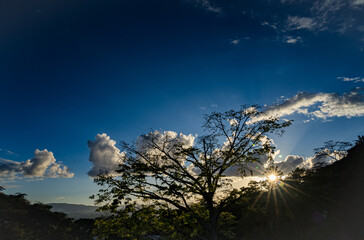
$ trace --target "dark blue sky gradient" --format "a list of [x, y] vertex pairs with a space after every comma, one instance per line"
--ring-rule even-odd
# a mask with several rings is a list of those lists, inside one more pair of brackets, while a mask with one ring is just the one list
[[[363, 8], [351, 10], [347, 8], [336, 14], [344, 19], [355, 18], [350, 29], [342, 33], [337, 31], [338, 22], [328, 22], [325, 30], [315, 30], [301, 29], [292, 31], [283, 29], [287, 16], [304, 16], [312, 14], [311, 7], [314, 1], [305, 1], [300, 4], [283, 4], [279, 1], [214, 1], [212, 5], [222, 9], [219, 13], [210, 11], [199, 1], [160, 0], [156, 1], [135, 0], [81, 1], [36, 1], [13, 0], [0, 2], [0, 148], [11, 150], [18, 155], [0, 155], [2, 158], [21, 161], [31, 158], [35, 149], [48, 149], [76, 174], [74, 179], [44, 179], [42, 183], [22, 181], [22, 186], [8, 191], [23, 191], [29, 194], [32, 200], [53, 201], [57, 193], [43, 194], [31, 189], [44, 184], [43, 192], [56, 186], [67, 195], [72, 195], [70, 202], [90, 202], [87, 198], [96, 189], [86, 174], [89, 169], [87, 141], [99, 133], [106, 133], [117, 141], [122, 139], [130, 141], [150, 129], [172, 130], [185, 133], [201, 133], [202, 114], [215, 110], [222, 111], [237, 107], [242, 104], [274, 104], [282, 95], [289, 98], [302, 91], [314, 93], [323, 92], [347, 93], [359, 85], [338, 80], [340, 76], [356, 77], [364, 75], [363, 33], [355, 29], [363, 25]], [[352, 140], [358, 134], [363, 134], [362, 123], [363, 118], [336, 118], [331, 122], [316, 121], [304, 124], [302, 115], [277, 143], [284, 154], [311, 154], [313, 149], [329, 139], [342, 140]], [[76, 197], [73, 181], [79, 181], [82, 186], [90, 191]], [[288, 36], [300, 36], [301, 40], [294, 44], [289, 44], [284, 40]], [[277, 25], [277, 29], [262, 25], [266, 21]], [[297, 142], [296, 146], [284, 147], [287, 142]], [[236, 46], [230, 42], [237, 39], [241, 40]]]

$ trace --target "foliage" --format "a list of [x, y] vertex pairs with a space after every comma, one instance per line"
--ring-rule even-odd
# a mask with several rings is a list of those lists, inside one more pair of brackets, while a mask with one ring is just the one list
[[[236, 239], [257, 240], [261, 239], [284, 240], [296, 239], [300, 240], [309, 239], [327, 240], [332, 239], [363, 239], [364, 233], [361, 220], [364, 213], [364, 208], [362, 203], [364, 199], [364, 187], [362, 183], [362, 170], [364, 166], [364, 144], [359, 144], [349, 150], [347, 157], [330, 165], [317, 166], [312, 169], [296, 169], [285, 178], [273, 183], [266, 182], [252, 182], [248, 187], [242, 188], [240, 193], [243, 197], [227, 210], [235, 215], [238, 223], [236, 234]], [[268, 187], [273, 184], [273, 187]]]
[[314, 149], [314, 152], [316, 156], [320, 158], [327, 157], [331, 158], [332, 160], [337, 161], [341, 159], [346, 156], [347, 150], [353, 145], [349, 142], [339, 141], [333, 141], [331, 140], [324, 143], [324, 146]]
[[358, 139], [356, 140], [355, 141], [355, 145], [357, 145], [364, 144], [364, 135], [358, 135]]
[[[99, 204], [106, 204], [101, 209], [116, 212], [121, 205], [138, 204], [138, 205], [151, 204], [161, 209], [168, 209], [172, 207], [193, 218], [204, 231], [205, 235], [198, 235], [202, 238], [217, 239], [219, 235], [218, 230], [218, 220], [228, 206], [236, 200], [236, 196], [226, 175], [228, 171], [235, 168], [235, 174], [246, 175], [247, 164], [259, 161], [260, 155], [270, 155], [274, 150], [266, 134], [282, 134], [284, 128], [290, 125], [290, 121], [281, 122], [276, 118], [269, 118], [259, 111], [257, 107], [243, 107], [237, 111], [232, 110], [224, 113], [214, 113], [205, 116], [205, 122], [204, 127], [206, 135], [199, 137], [195, 144], [193, 136], [178, 135], [171, 132], [162, 132], [156, 131], [140, 136], [134, 144], [122, 143], [126, 155], [117, 171], [120, 175], [112, 176], [101, 173], [94, 181], [101, 186], [107, 186], [94, 197]], [[208, 214], [207, 220], [193, 205], [195, 203], [201, 203], [205, 208]], [[223, 190], [225, 194], [216, 194]]]
[[32, 204], [27, 200], [25, 198], [25, 194], [7, 195], [3, 193], [0, 193], [0, 239], [5, 240], [46, 240], [50, 239], [63, 240], [69, 239], [71, 240], [92, 239], [90, 235], [86, 235], [75, 225], [71, 219], [67, 218], [66, 214], [58, 212], [50, 212], [51, 206], [46, 205], [39, 203]]

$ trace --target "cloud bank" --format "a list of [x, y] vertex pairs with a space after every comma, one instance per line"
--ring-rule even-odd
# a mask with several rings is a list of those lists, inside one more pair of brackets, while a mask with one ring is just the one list
[[275, 164], [285, 175], [288, 174], [297, 168], [297, 167], [302, 168], [310, 169], [319, 163], [330, 164], [334, 163], [336, 161], [341, 160], [345, 155], [346, 157], [346, 152], [342, 151], [335, 151], [333, 152], [328, 149], [324, 149], [323, 152], [325, 154], [315, 154], [314, 156], [305, 158], [305, 157], [294, 155], [288, 155], [285, 159], [284, 161]]
[[34, 157], [23, 162], [19, 162], [11, 160], [5, 159], [0, 159], [0, 178], [8, 178], [15, 179], [13, 178], [31, 177], [35, 177], [56, 178], [60, 177], [63, 178], [72, 178], [75, 173], [71, 173], [68, 167], [64, 165], [60, 162], [56, 162], [56, 160], [52, 152], [45, 149], [41, 151], [38, 148], [34, 153]]
[[294, 114], [295, 113], [303, 114], [313, 118], [326, 120], [333, 117], [345, 117], [347, 118], [364, 116], [364, 99], [363, 95], [359, 93], [360, 87], [349, 93], [344, 93], [342, 96], [335, 93], [309, 93], [301, 92], [291, 98], [286, 99], [283, 103], [270, 107], [265, 111], [265, 115], [262, 115], [254, 119], [254, 121], [259, 121], [271, 116], [276, 117], [281, 117]]

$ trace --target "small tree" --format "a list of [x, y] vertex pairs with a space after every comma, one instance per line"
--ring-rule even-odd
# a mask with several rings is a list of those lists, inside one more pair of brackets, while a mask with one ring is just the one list
[[358, 135], [358, 139], [356, 141], [355, 139], [355, 143], [356, 147], [358, 145], [360, 145], [364, 143], [364, 135]]
[[[115, 177], [101, 173], [94, 181], [99, 185], [108, 187], [105, 189], [101, 189], [97, 195], [90, 198], [96, 198], [96, 204], [105, 204], [102, 209], [114, 211], [123, 205], [134, 204], [152, 204], [161, 208], [168, 208], [172, 207], [192, 216], [198, 221], [208, 234], [208, 238], [201, 236], [201, 238], [214, 240], [218, 239], [218, 220], [226, 207], [238, 197], [232, 187], [227, 174], [246, 176], [247, 164], [259, 161], [260, 155], [270, 154], [275, 150], [266, 134], [283, 134], [284, 128], [290, 125], [291, 121], [280, 122], [278, 118], [267, 117], [255, 106], [250, 107], [243, 107], [237, 111], [232, 110], [224, 113], [215, 112], [205, 116], [204, 130], [207, 134], [198, 138], [190, 135], [177, 134], [173, 132], [165, 132], [155, 131], [141, 136], [132, 144], [122, 143], [125, 154]], [[192, 205], [199, 201], [208, 212], [208, 217], [199, 213]]]
[[319, 158], [323, 158], [325, 157], [329, 158], [334, 161], [337, 161], [341, 159], [347, 155], [347, 150], [353, 145], [349, 142], [339, 141], [335, 141], [332, 140], [324, 142], [324, 146], [319, 148], [314, 149], [314, 151], [315, 155]]

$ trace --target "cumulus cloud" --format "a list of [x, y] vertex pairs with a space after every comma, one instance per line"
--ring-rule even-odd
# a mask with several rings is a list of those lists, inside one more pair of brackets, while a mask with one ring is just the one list
[[352, 82], [356, 83], [360, 82], [364, 82], [364, 78], [360, 77], [338, 77], [336, 78], [345, 82]]
[[269, 107], [265, 112], [265, 114], [254, 119], [254, 121], [259, 121], [271, 116], [276, 117], [281, 117], [297, 113], [326, 120], [332, 117], [345, 117], [347, 118], [364, 116], [364, 99], [363, 95], [359, 93], [360, 87], [354, 91], [340, 95], [333, 93], [309, 93], [301, 92], [291, 98], [286, 99], [283, 103]]
[[19, 162], [11, 160], [4, 159], [0, 159], [0, 178], [10, 178], [33, 177], [38, 177], [55, 178], [59, 177], [66, 178], [72, 178], [75, 173], [71, 173], [68, 167], [64, 165], [60, 162], [57, 163], [52, 152], [45, 149], [41, 151], [38, 148], [34, 153], [34, 157], [23, 162]]
[[186, 149], [191, 148], [194, 144], [195, 138], [196, 137], [190, 134], [188, 135], [181, 134], [183, 133], [178, 134], [173, 131], [165, 131], [163, 132], [159, 131], [155, 131], [149, 133], [145, 135], [139, 136], [136, 141], [136, 145], [138, 152], [145, 156], [148, 156], [149, 160], [153, 161], [153, 164], [163, 165], [166, 164], [171, 164], [170, 159], [163, 157], [167, 154], [173, 158], [177, 159], [181, 165], [185, 165], [185, 156], [179, 154], [181, 148]]
[[288, 174], [296, 169], [297, 167], [302, 168], [310, 169], [312, 168], [319, 163], [327, 164], [331, 164], [342, 159], [342, 158], [346, 156], [346, 152], [344, 151], [332, 151], [328, 149], [324, 149], [323, 151], [310, 157], [306, 157], [294, 155], [288, 155], [285, 159], [284, 161], [275, 163], [279, 170], [283, 172], [284, 175]]
[[302, 38], [298, 36], [298, 37], [287, 36], [286, 39], [286, 43], [293, 44], [295, 44], [302, 41]]
[[88, 146], [90, 149], [90, 153], [89, 160], [93, 165], [91, 169], [88, 173], [89, 176], [94, 177], [101, 173], [108, 175], [115, 175], [116, 173], [115, 171], [122, 162], [122, 160], [125, 156], [125, 153], [120, 151], [116, 146], [116, 142], [109, 137], [106, 133], [101, 134], [97, 134], [94, 141], [88, 141]]
[[305, 163], [305, 158], [301, 156], [293, 155], [288, 155], [285, 159], [284, 161], [276, 163], [275, 165], [277, 166], [279, 170], [283, 172], [285, 175], [291, 172], [297, 168], [298, 167], [303, 166], [304, 161]]
[[[279, 154], [279, 150], [274, 153], [269, 153], [260, 155], [252, 156], [254, 157], [256, 161], [254, 162], [247, 162], [243, 163], [240, 165], [235, 165], [226, 169], [224, 173], [225, 178], [226, 177], [241, 177], [245, 175], [249, 177], [249, 176], [258, 177], [264, 175], [264, 172], [266, 167], [271, 160], [275, 158], [275, 156]], [[188, 171], [193, 174], [196, 175], [201, 173], [201, 169], [200, 169], [192, 164], [188, 166]], [[219, 158], [218, 154], [220, 153], [219, 149], [215, 150], [215, 158]], [[200, 156], [201, 160], [202, 156]]]
[[0, 178], [15, 178], [15, 177], [17, 174], [22, 172], [21, 165], [21, 163], [11, 160], [0, 158]]
[[[332, 151], [328, 149], [324, 149], [323, 151], [310, 157], [305, 157], [297, 155], [289, 155], [282, 161], [278, 162], [274, 162], [270, 161], [279, 155], [280, 151], [278, 150], [273, 154], [264, 154], [257, 157], [258, 162], [250, 163], [245, 163], [241, 166], [234, 166], [227, 169], [225, 173], [224, 173], [226, 177], [241, 177], [242, 175], [241, 169], [244, 169], [247, 177], [253, 176], [254, 177], [264, 177], [266, 169], [273, 164], [275, 166], [286, 175], [294, 171], [297, 167], [301, 168], [310, 169], [319, 163], [327, 164], [331, 164], [342, 159], [342, 158], [346, 156], [346, 151]], [[201, 170], [192, 164], [187, 169], [193, 174], [200, 174]]]

